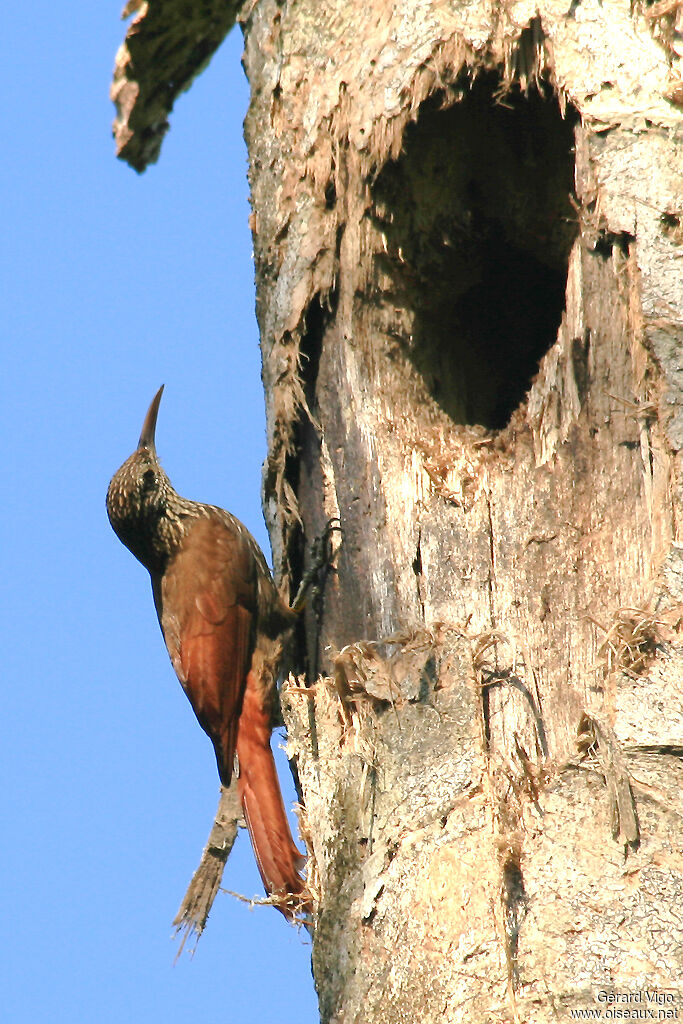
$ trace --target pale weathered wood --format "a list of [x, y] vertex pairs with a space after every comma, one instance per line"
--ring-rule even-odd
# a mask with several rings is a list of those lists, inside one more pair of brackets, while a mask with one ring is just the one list
[[128, 0], [121, 15], [125, 19], [134, 14], [116, 56], [110, 95], [117, 108], [113, 128], [117, 155], [140, 173], [158, 159], [162, 143], [169, 126], [168, 119], [178, 95], [188, 89], [194, 79], [208, 63], [216, 50], [234, 24], [240, 4], [239, 0], [192, 0], [192, 4], [180, 0]]
[[624, 2], [467, 4], [454, 1], [260, 3], [245, 18], [245, 64], [253, 90], [247, 125], [269, 444], [263, 491], [280, 574], [297, 578], [305, 561], [301, 522], [309, 539], [334, 515], [340, 515], [344, 541], [317, 620], [309, 609], [307, 658], [310, 674], [326, 673], [308, 692], [289, 686], [284, 707], [305, 804], [311, 874], [320, 902], [313, 957], [323, 1022], [554, 1020], [572, 1007], [596, 1005], [598, 990], [673, 989], [679, 1009], [683, 1000], [681, 786], [683, 662], [678, 642], [683, 573], [679, 542], [679, 450], [683, 441], [681, 346], [683, 170], [673, 54], [653, 38], [650, 20]]
[[205, 927], [222, 879], [225, 865], [234, 845], [239, 825], [244, 826], [242, 810], [235, 783], [234, 784], [227, 788], [221, 786], [219, 804], [214, 822], [198, 866], [194, 873], [173, 923], [179, 942], [177, 957], [181, 955], [188, 939], [196, 945]]

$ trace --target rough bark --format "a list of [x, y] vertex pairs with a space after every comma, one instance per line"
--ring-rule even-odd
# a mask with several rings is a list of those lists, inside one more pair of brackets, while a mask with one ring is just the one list
[[221, 787], [219, 803], [216, 816], [198, 866], [195, 871], [173, 922], [179, 942], [177, 957], [181, 955], [188, 939], [196, 945], [203, 932], [222, 880], [224, 869], [236, 838], [239, 825], [244, 823], [243, 814], [236, 783], [227, 788]]
[[[280, 577], [296, 582], [306, 568], [306, 541], [339, 515], [343, 534], [335, 576], [310, 604], [301, 651], [310, 685], [285, 686], [283, 704], [303, 797], [311, 880], [319, 905], [312, 956], [323, 1022], [552, 1020], [572, 1009], [603, 1007], [599, 992], [614, 992], [673, 1018], [681, 1011], [683, 673], [680, 449], [683, 445], [681, 4], [553, 0], [471, 3], [464, 0], [260, 1], [241, 7], [252, 100], [246, 124], [269, 443], [263, 495]], [[119, 61], [120, 153], [139, 169], [156, 156], [178, 82], [185, 85], [211, 50], [171, 46], [146, 79], [148, 55], [179, 28], [155, 0], [149, 0], [128, 34], [139, 64], [124, 50]], [[195, 38], [217, 44], [214, 4], [193, 8]]]
[[261, 0], [244, 24], [252, 101], [247, 120], [258, 296], [270, 448], [263, 490], [280, 574], [298, 577], [305, 564], [305, 544], [331, 516], [340, 516], [343, 534], [336, 576], [308, 613], [306, 663], [315, 685], [290, 687], [283, 700], [305, 806], [312, 879], [320, 902], [312, 958], [323, 1022], [549, 1020], [572, 1007], [597, 1006], [598, 991], [672, 990], [681, 1009], [681, 781], [683, 664], [678, 639], [683, 579], [679, 542], [680, 458], [683, 436], [681, 348], [681, 126], [674, 53], [646, 15], [623, 2], [472, 4], [453, 2], [357, 3]]
[[158, 159], [163, 139], [169, 127], [168, 117], [179, 94], [186, 90], [208, 62], [233, 25], [240, 5], [239, 0], [193, 0], [192, 4], [181, 0], [128, 0], [121, 15], [124, 20], [134, 14], [116, 58], [110, 95], [117, 109], [113, 127], [117, 155], [139, 172]]

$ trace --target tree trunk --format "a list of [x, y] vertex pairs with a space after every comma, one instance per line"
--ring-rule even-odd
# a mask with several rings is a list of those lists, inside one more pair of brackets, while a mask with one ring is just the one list
[[295, 581], [305, 568], [307, 544], [333, 515], [341, 519], [342, 543], [325, 592], [310, 600], [303, 646], [309, 684], [286, 687], [282, 700], [301, 787], [312, 876], [319, 904], [312, 957], [323, 1022], [548, 1021], [578, 1008], [614, 1008], [606, 999], [683, 1010], [681, 785], [683, 660], [677, 637], [683, 597], [679, 453], [683, 439], [681, 89], [674, 76], [676, 4], [631, 11], [626, 0], [498, 3], [259, 0], [243, 17], [252, 99], [247, 121], [258, 298], [270, 446], [263, 491], [279, 574]]

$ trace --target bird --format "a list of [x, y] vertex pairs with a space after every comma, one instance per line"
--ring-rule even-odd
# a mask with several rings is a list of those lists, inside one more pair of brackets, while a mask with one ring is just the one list
[[236, 763], [238, 792], [260, 875], [267, 893], [289, 921], [310, 913], [310, 903], [301, 869], [305, 860], [294, 843], [287, 819], [270, 743], [273, 707], [277, 699], [277, 669], [287, 635], [298, 615], [282, 598], [274, 582], [261, 549], [246, 527], [234, 516], [222, 508], [185, 499], [175, 491], [158, 458], [155, 439], [158, 412], [164, 388], [163, 384], [148, 407], [137, 448], [112, 477], [105, 499], [109, 520], [117, 536], [150, 573], [155, 608], [170, 660], [199, 723], [213, 744], [221, 785], [230, 786]]

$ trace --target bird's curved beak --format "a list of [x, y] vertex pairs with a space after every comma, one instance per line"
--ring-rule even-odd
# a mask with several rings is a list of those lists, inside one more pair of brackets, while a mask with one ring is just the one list
[[154, 397], [147, 412], [142, 428], [141, 434], [139, 439], [138, 448], [146, 448], [152, 452], [156, 452], [155, 445], [155, 434], [158, 412], [161, 399], [164, 389], [164, 385], [162, 385]]

